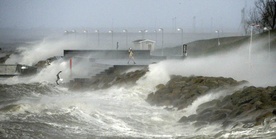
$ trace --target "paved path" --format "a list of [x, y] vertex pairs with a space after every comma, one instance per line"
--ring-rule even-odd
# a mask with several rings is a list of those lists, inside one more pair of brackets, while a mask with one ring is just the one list
[[100, 64], [113, 65], [149, 65], [153, 63], [158, 62], [157, 60], [143, 59], [137, 59], [135, 60], [136, 64], [133, 63], [133, 61], [130, 61], [128, 64], [128, 59], [121, 59], [109, 60], [111, 59], [107, 60], [104, 59], [100, 60], [96, 60], [95, 62]]

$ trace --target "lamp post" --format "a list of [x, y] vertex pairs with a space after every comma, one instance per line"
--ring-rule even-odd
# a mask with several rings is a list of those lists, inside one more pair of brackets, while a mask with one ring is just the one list
[[270, 61], [270, 57], [271, 59], [270, 54], [270, 38], [271, 40], [270, 35], [270, 28], [266, 27], [264, 27], [264, 30], [268, 31], [268, 40], [269, 54], [269, 63]]
[[76, 31], [74, 30], [72, 30], [72, 33], [74, 33], [74, 37], [76, 38]]
[[87, 46], [88, 46], [88, 32], [89, 31], [85, 30], [82, 32], [85, 34]]
[[109, 33], [111, 33], [112, 41], [112, 48], [113, 46], [113, 30], [109, 30]]
[[157, 30], [154, 30], [155, 36], [155, 40], [157, 44]]
[[99, 48], [100, 42], [100, 37], [99, 39], [100, 35], [99, 37], [100, 33], [99, 35], [100, 31], [99, 30], [95, 30], [95, 31], [97, 34], [97, 44]]
[[261, 26], [257, 24], [253, 24], [249, 27], [251, 27], [250, 30], [251, 31], [250, 35], [250, 39], [249, 52], [249, 65], [251, 68], [251, 51], [252, 47], [253, 33], [253, 28], [255, 27], [257, 27]]
[[176, 30], [181, 31], [181, 45], [183, 45], [183, 29], [181, 28], [179, 28]]
[[128, 48], [128, 31], [129, 30], [125, 29], [122, 31], [125, 32], [126, 36], [126, 48]]
[[139, 33], [143, 34], [142, 35], [142, 39], [144, 39], [146, 31], [147, 32], [149, 31], [147, 30], [139, 30]]
[[159, 32], [160, 30], [162, 34], [162, 57], [164, 54], [163, 48], [164, 42], [164, 37], [163, 33], [164, 35], [163, 31], [164, 32], [163, 28], [159, 28]]
[[220, 44], [220, 33], [219, 35], [220, 31], [218, 30], [214, 31], [218, 34], [218, 47]]

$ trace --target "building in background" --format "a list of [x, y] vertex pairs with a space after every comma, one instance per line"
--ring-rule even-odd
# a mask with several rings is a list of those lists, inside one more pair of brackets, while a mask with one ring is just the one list
[[141, 39], [133, 41], [134, 47], [135, 49], [139, 48], [141, 50], [148, 50], [153, 51], [155, 48], [155, 44], [156, 42], [152, 40], [146, 39]]

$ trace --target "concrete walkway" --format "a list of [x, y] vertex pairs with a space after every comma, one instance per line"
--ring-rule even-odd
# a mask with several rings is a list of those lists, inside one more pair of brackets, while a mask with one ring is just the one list
[[98, 59], [100, 60], [96, 60], [95, 62], [100, 64], [113, 65], [131, 65], [129, 66], [134, 65], [149, 65], [153, 63], [159, 62], [160, 60], [143, 59], [135, 59], [136, 64], [133, 63], [133, 61], [130, 61], [128, 64], [128, 59], [113, 59], [115, 60], [109, 59]]

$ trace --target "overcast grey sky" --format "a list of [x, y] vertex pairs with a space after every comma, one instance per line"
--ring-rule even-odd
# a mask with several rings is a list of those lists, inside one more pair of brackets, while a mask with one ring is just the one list
[[241, 21], [241, 10], [246, 4], [248, 9], [253, 6], [255, 0], [0, 0], [0, 27], [5, 28], [5, 27], [32, 28], [42, 27], [49, 28], [72, 28], [76, 27], [83, 28], [87, 27], [90, 28], [129, 28], [133, 27], [142, 28], [157, 28], [161, 27], [168, 28], [178, 27], [187, 28], [207, 29], [211, 27], [215, 28], [232, 29], [238, 29]]

